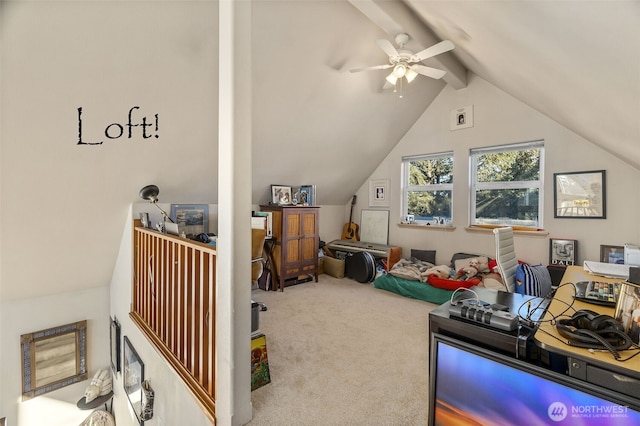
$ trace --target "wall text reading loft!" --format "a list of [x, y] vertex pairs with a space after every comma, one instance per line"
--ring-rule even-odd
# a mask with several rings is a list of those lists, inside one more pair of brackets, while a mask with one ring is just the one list
[[[128, 113], [128, 120], [126, 124], [113, 123], [108, 125], [104, 130], [104, 134], [107, 138], [112, 140], [122, 138], [125, 134], [126, 127], [126, 138], [130, 139], [139, 134], [145, 140], [151, 138], [159, 138], [158, 131], [158, 122], [159, 124], [158, 114], [154, 114], [154, 120], [150, 123], [145, 115], [140, 119], [134, 119], [134, 111], [141, 108], [138, 106], [133, 106]], [[83, 107], [78, 107], [78, 145], [101, 145], [105, 141], [93, 142], [87, 142], [83, 141], [83, 128], [82, 117]], [[140, 129], [133, 129], [140, 126]]]

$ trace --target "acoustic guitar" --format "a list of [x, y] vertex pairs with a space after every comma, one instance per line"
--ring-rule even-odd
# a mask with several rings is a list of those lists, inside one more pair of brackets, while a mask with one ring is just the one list
[[344, 225], [343, 230], [341, 237], [342, 240], [346, 240], [359, 241], [359, 225], [352, 222], [353, 209], [355, 204], [356, 204], [357, 196], [353, 195], [351, 206], [351, 210], [350, 215], [349, 222]]

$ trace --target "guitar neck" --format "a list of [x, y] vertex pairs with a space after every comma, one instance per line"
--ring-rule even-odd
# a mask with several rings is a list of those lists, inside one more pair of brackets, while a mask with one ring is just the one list
[[353, 210], [356, 203], [357, 196], [355, 194], [352, 198], [351, 209], [350, 214], [349, 223], [352, 223], [352, 220]]

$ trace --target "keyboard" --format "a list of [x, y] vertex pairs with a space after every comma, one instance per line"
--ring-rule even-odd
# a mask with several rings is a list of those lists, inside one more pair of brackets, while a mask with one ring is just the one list
[[629, 271], [630, 265], [618, 264], [590, 261], [584, 261], [584, 265], [583, 263], [584, 270], [592, 274], [612, 278], [622, 278], [627, 279], [629, 275]]
[[582, 281], [574, 284], [576, 289], [575, 298], [582, 301], [590, 303], [613, 307], [615, 307], [620, 293], [621, 283], [607, 283], [596, 281]]
[[375, 256], [382, 257], [388, 257], [391, 247], [392, 246], [357, 241], [345, 240], [334, 240], [326, 245], [330, 249], [351, 252], [368, 252]]

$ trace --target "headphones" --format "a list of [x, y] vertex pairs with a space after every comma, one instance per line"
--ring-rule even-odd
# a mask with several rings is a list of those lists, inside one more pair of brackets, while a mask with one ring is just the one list
[[608, 350], [617, 359], [621, 358], [617, 351], [628, 349], [632, 344], [630, 337], [624, 333], [624, 329], [621, 323], [608, 315], [602, 315], [590, 310], [579, 310], [573, 314], [571, 318], [559, 319], [556, 324], [556, 329], [561, 336], [567, 339], [570, 346], [592, 349], [601, 349]]

